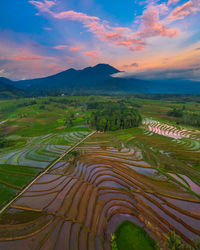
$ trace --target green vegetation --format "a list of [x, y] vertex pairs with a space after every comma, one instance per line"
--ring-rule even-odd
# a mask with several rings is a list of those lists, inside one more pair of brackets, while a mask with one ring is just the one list
[[20, 190], [16, 189], [13, 187], [0, 183], [0, 208], [4, 206], [8, 201], [15, 197], [15, 196], [19, 191]]
[[194, 247], [190, 246], [192, 245], [184, 244], [183, 241], [180, 236], [176, 234], [176, 233], [172, 231], [167, 237], [168, 237], [166, 244], [167, 249], [178, 250], [197, 250], [195, 249], [199, 250], [200, 248], [200, 241], [198, 240], [194, 240]]
[[0, 148], [2, 148], [6, 147], [10, 145], [10, 142], [7, 140], [1, 135], [0, 136]]
[[184, 112], [185, 108], [179, 109], [175, 108], [174, 107], [172, 111], [171, 109], [168, 113], [169, 116], [177, 117], [179, 118], [178, 123], [179, 123], [192, 126], [199, 127], [200, 127], [200, 114], [199, 112], [197, 113], [185, 111]]
[[177, 117], [182, 117], [183, 115], [183, 109], [181, 109], [173, 108], [172, 110], [168, 111], [168, 115], [170, 116]]
[[109, 131], [109, 130], [113, 131], [121, 129], [125, 129], [134, 127], [138, 127], [141, 124], [142, 120], [141, 116], [138, 111], [131, 107], [118, 103], [111, 103], [109, 104], [105, 103], [107, 104], [98, 105], [98, 107], [97, 111], [93, 112], [91, 116], [90, 122], [90, 126], [95, 129], [99, 131]]
[[200, 113], [184, 113], [181, 120], [181, 123], [184, 124], [197, 127], [200, 127]]
[[0, 208], [4, 205], [11, 199], [26, 186], [30, 182], [35, 178], [35, 176], [41, 172], [41, 169], [24, 166], [12, 165], [0, 164]]
[[123, 223], [119, 225], [115, 231], [111, 247], [112, 247], [112, 250], [118, 249], [119, 250], [149, 250], [158, 249], [157, 244], [147, 233], [144, 229], [140, 227], [136, 224], [129, 221], [124, 221]]

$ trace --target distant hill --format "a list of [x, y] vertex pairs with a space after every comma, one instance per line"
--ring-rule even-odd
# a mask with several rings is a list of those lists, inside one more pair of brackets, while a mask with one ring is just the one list
[[0, 99], [6, 99], [22, 97], [24, 96], [24, 92], [21, 90], [13, 86], [14, 84], [15, 83], [10, 80], [6, 78], [0, 77]]
[[65, 94], [121, 94], [144, 93], [163, 93], [170, 94], [168, 93], [181, 94], [200, 94], [200, 82], [173, 80], [153, 81], [141, 80], [133, 78], [125, 78], [113, 77], [113, 74], [119, 73], [120, 71], [113, 67], [107, 64], [99, 64], [93, 67], [88, 67], [82, 70], [69, 69], [54, 75], [42, 78], [28, 80], [24, 80], [13, 82], [7, 79], [8, 84], [12, 84], [15, 88], [24, 90], [27, 95], [55, 95], [64, 93]]

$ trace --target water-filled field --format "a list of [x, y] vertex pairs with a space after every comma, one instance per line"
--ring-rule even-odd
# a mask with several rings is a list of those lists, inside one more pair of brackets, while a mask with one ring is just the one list
[[[32, 137], [26, 138], [26, 144], [23, 145], [16, 148], [12, 147], [5, 149], [0, 150], [0, 209], [4, 205], [19, 192], [41, 172], [47, 167], [55, 160], [61, 155], [65, 152], [73, 145], [78, 142], [89, 134], [89, 130], [80, 130], [68, 132], [64, 132], [53, 134], [53, 133], [42, 136]], [[20, 136], [17, 137], [13, 135], [9, 137], [20, 140]]]
[[[170, 161], [171, 166], [168, 166], [168, 171], [170, 175], [187, 187], [193, 191], [200, 195], [200, 191], [199, 184], [200, 186], [199, 170], [200, 156], [199, 158], [200, 148], [200, 131], [193, 129], [193, 130], [175, 126], [170, 125], [153, 120], [145, 119], [143, 123], [144, 129], [144, 134], [149, 137], [153, 140], [156, 134], [164, 136], [163, 138], [163, 143], [165, 142], [164, 150], [158, 150], [160, 145], [156, 144], [158, 146], [157, 150], [152, 148], [155, 146], [153, 144], [151, 150], [158, 154], [163, 154], [162, 159], [163, 157], [162, 163], [160, 160], [160, 165], [168, 165], [164, 164], [164, 160], [168, 162]], [[176, 147], [170, 149], [171, 145], [173, 145]], [[164, 137], [168, 137], [168, 139], [164, 140]], [[159, 162], [155, 162], [156, 166]], [[143, 152], [147, 154], [150, 152]], [[161, 159], [161, 156], [158, 158]]]
[[[199, 170], [191, 164], [199, 161], [199, 152], [189, 147], [184, 156], [184, 163], [181, 164], [184, 150], [186, 146], [178, 143], [175, 146], [177, 151], [173, 151], [173, 147], [170, 143], [175, 139], [159, 135], [147, 135], [144, 128], [104, 133], [97, 133], [90, 137], [76, 148], [78, 154], [74, 159], [64, 158], [54, 166], [38, 180], [17, 200], [12, 204], [10, 208], [0, 219], [0, 249], [7, 249], [34, 249], [110, 249], [111, 235], [122, 221], [131, 221], [144, 228], [148, 234], [163, 246], [168, 233], [175, 231], [186, 243], [194, 245], [193, 240], [200, 236], [200, 229], [199, 225], [200, 219]], [[190, 153], [194, 156], [192, 160]], [[151, 146], [148, 145], [151, 139]]]

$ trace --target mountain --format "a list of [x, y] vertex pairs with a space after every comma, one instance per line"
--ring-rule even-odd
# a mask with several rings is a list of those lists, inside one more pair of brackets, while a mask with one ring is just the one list
[[60, 89], [64, 90], [67, 89], [71, 89], [83, 87], [90, 87], [107, 79], [111, 77], [109, 76], [115, 73], [118, 73], [119, 71], [111, 66], [106, 64], [98, 64], [98, 65], [80, 70], [70, 69], [54, 75], [48, 77], [36, 79], [28, 80], [26, 80], [15, 82], [15, 86], [17, 87], [24, 88], [31, 88], [29, 87], [40, 89]]
[[0, 77], [0, 99], [7, 99], [14, 98], [23, 97], [24, 94], [23, 91], [13, 86], [14, 83], [10, 80], [6, 78], [2, 77]]
[[27, 95], [58, 95], [63, 93], [66, 94], [115, 94], [149, 93], [150, 94], [163, 93], [170, 94], [168, 93], [181, 94], [200, 94], [200, 82], [186, 81], [174, 79], [168, 80], [152, 80], [154, 81], [141, 80], [133, 78], [125, 78], [117, 77], [117, 73], [121, 72], [113, 67], [107, 64], [98, 64], [98, 65], [80, 70], [70, 69], [67, 70], [54, 75], [42, 78], [28, 80], [24, 80], [13, 82], [9, 80], [4, 78], [4, 81], [18, 89], [22, 89]]

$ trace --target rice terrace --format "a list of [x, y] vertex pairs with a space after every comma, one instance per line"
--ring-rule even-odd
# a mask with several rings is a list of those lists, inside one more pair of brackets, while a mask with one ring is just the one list
[[[169, 96], [164, 99], [136, 97], [71, 96], [73, 97], [45, 97], [30, 99], [2, 100], [0, 105], [1, 113], [0, 186], [0, 249], [81, 249], [199, 249], [200, 229], [200, 129], [196, 126], [186, 124], [182, 118], [173, 116], [174, 109], [182, 111], [184, 96], [180, 96], [178, 102]], [[199, 101], [188, 98], [184, 103], [184, 116], [190, 115], [191, 109], [200, 108]]]

